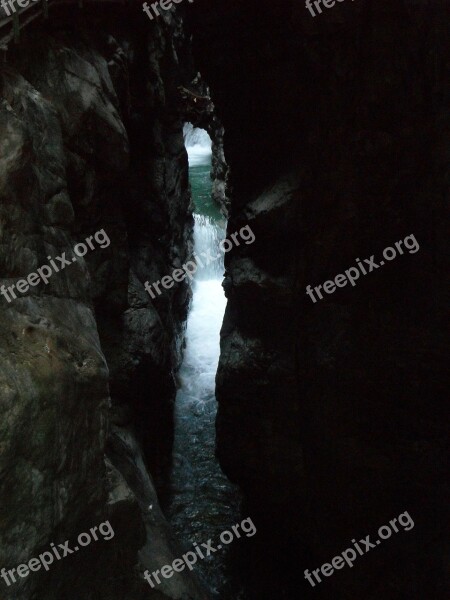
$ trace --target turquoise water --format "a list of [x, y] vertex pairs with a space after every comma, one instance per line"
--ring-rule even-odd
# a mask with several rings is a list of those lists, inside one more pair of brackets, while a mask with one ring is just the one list
[[211, 200], [211, 192], [210, 161], [209, 164], [201, 165], [191, 166], [189, 170], [189, 178], [190, 180], [195, 209], [195, 213], [209, 217], [215, 222], [220, 223], [225, 226], [224, 220], [217, 205]]

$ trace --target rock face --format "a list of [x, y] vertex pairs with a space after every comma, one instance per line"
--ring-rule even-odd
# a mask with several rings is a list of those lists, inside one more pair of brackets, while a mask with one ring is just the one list
[[[200, 69], [214, 91], [218, 114], [225, 128], [225, 152], [231, 168], [232, 197], [229, 232], [250, 223], [257, 240], [228, 254], [226, 288], [229, 300], [222, 335], [222, 353], [218, 376], [218, 455], [227, 474], [242, 486], [267, 540], [255, 582], [260, 598], [304, 596], [331, 598], [443, 598], [445, 594], [444, 557], [447, 551], [440, 523], [448, 517], [445, 477], [445, 365], [443, 281], [444, 263], [444, 201], [447, 197], [448, 109], [448, 38], [443, 25], [449, 15], [444, 3], [343, 2], [313, 19], [302, 3], [197, 1], [195, 8], [196, 55]], [[313, 589], [303, 578], [304, 569], [316, 569], [350, 545], [350, 539], [372, 533], [405, 510], [416, 521], [413, 531], [399, 533], [352, 568], [337, 573]], [[404, 255], [315, 303], [306, 295], [306, 285], [318, 286], [356, 264], [356, 258], [380, 257], [384, 248], [413, 234], [421, 246], [419, 252]]]
[[[33, 288], [32, 294], [13, 299], [9, 305], [3, 297], [2, 326], [2, 484], [8, 491], [7, 499], [2, 499], [2, 525], [1, 564], [12, 568], [38, 554], [38, 550], [54, 536], [64, 542], [74, 527], [83, 532], [88, 520], [93, 525], [107, 516], [101, 508], [105, 503], [103, 448], [107, 431], [106, 413], [109, 401], [108, 370], [98, 336], [93, 308], [89, 296], [89, 274], [85, 262], [81, 259], [53, 278], [46, 287]], [[58, 256], [65, 252], [72, 258], [74, 210], [69, 198], [66, 174], [67, 155], [64, 148], [63, 133], [54, 104], [13, 69], [2, 73], [1, 136], [2, 284], [10, 285], [45, 264], [47, 255]], [[29, 578], [16, 583], [12, 598], [27, 598], [37, 580]], [[122, 142], [119, 152], [125, 157], [126, 139], [123, 128], [112, 112], [109, 128]], [[81, 490], [85, 491], [82, 504], [77, 499]]]
[[[138, 576], [163, 556], [170, 563], [178, 550], [158, 505], [156, 495], [139, 448], [156, 476], [167, 460], [171, 446], [175, 372], [179, 362], [183, 323], [191, 295], [187, 284], [181, 284], [152, 300], [143, 283], [157, 281], [185, 263], [191, 252], [192, 223], [187, 159], [181, 130], [186, 116], [177, 87], [192, 80], [196, 72], [189, 66], [189, 42], [183, 35], [180, 16], [170, 16], [146, 29], [148, 23], [128, 12], [122, 26], [116, 24], [114, 37], [103, 19], [89, 21], [98, 25], [95, 37], [80, 25], [75, 36], [64, 18], [44, 30], [30, 31], [28, 39], [11, 54], [0, 72], [0, 284], [10, 286], [64, 252], [70, 266], [51, 276], [48, 285], [33, 287], [14, 299], [1, 296], [0, 471], [2, 494], [0, 513], [0, 567], [13, 568], [48, 549], [50, 542], [74, 541], [79, 534], [109, 519], [115, 530], [114, 540], [94, 543], [75, 556], [56, 563], [49, 573], [37, 572], [8, 588], [2, 581], [1, 597], [8, 600], [113, 599], [182, 597], [204, 598], [203, 592], [188, 573], [156, 592]], [[76, 259], [73, 247], [91, 236], [94, 249]], [[105, 450], [112, 420], [115, 439], [127, 439], [127, 444], [110, 443], [111, 461], [105, 461]], [[157, 535], [164, 551], [153, 552], [148, 540]], [[150, 523], [144, 504], [150, 497], [155, 510]]]
[[[249, 224], [257, 239], [227, 255], [225, 287], [229, 300], [222, 333], [222, 355], [218, 375], [218, 455], [227, 474], [245, 490], [248, 513], [257, 524], [256, 553], [247, 555], [245, 573], [255, 600], [302, 598], [439, 600], [446, 597], [445, 560], [449, 549], [441, 526], [448, 518], [445, 452], [447, 438], [444, 385], [444, 204], [448, 195], [449, 114], [447, 5], [426, 0], [341, 2], [313, 19], [301, 2], [198, 0], [190, 6], [197, 64], [206, 80], [198, 77], [181, 18], [182, 6], [152, 22], [128, 8], [86, 9], [88, 28], [69, 9], [59, 8], [59, 19], [29, 33], [0, 70], [0, 285], [11, 286], [62, 253], [71, 261], [74, 245], [104, 230], [103, 242], [42, 284], [14, 297], [1, 296], [0, 331], [0, 567], [14, 568], [49, 549], [109, 519], [116, 534], [9, 586], [1, 580], [0, 597], [9, 600], [123, 600], [206, 597], [198, 582], [184, 575], [153, 591], [138, 575], [179, 554], [160, 510], [151, 476], [163, 469], [171, 447], [174, 380], [190, 289], [182, 284], [153, 299], [142, 288], [182, 265], [190, 255], [192, 222], [182, 127], [185, 119], [208, 129], [214, 142], [214, 196], [230, 214], [229, 233]], [[316, 569], [349, 546], [350, 540], [370, 534], [406, 510], [416, 523], [410, 532], [401, 531], [355, 564], [312, 588], [303, 578], [303, 569]], [[307, 285], [318, 286], [352, 266], [413, 234], [421, 246], [314, 304], [305, 293]], [[195, 112], [184, 103], [179, 87], [201, 96], [208, 95], [210, 83], [217, 112]], [[228, 177], [232, 194], [229, 202], [224, 187]], [[223, 139], [231, 176], [223, 155]]]

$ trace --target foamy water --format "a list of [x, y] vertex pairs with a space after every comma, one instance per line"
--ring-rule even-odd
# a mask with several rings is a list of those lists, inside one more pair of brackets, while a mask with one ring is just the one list
[[183, 130], [186, 149], [188, 154], [189, 166], [192, 167], [201, 165], [210, 164], [212, 152], [211, 147], [211, 139], [206, 131], [201, 129], [195, 128], [190, 123], [186, 123]]

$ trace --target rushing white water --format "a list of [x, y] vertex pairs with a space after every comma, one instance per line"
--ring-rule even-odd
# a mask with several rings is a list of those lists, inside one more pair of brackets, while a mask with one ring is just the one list
[[211, 396], [214, 395], [215, 379], [220, 352], [219, 337], [226, 301], [220, 280], [211, 279], [195, 283], [193, 303], [188, 322], [186, 334], [187, 341], [182, 370], [180, 376], [182, 392], [188, 397], [188, 401], [198, 405], [198, 410], [204, 409], [201, 405], [212, 400]]
[[[195, 208], [194, 244], [196, 254], [202, 259], [202, 253], [220, 257], [208, 266], [199, 267], [193, 282], [193, 300], [187, 323], [185, 353], [179, 376], [180, 387], [177, 394], [175, 409], [175, 431], [172, 466], [169, 485], [169, 500], [166, 511], [176, 532], [189, 545], [194, 542], [201, 543], [209, 539], [218, 539], [220, 533], [235, 523], [239, 513], [239, 493], [223, 474], [215, 456], [215, 419], [217, 408], [215, 393], [215, 380], [220, 350], [220, 333], [226, 302], [222, 287], [223, 255], [219, 250], [219, 243], [225, 236], [223, 220], [218, 209], [211, 204], [211, 182], [209, 174], [211, 159], [211, 142], [206, 133], [195, 130], [189, 124], [185, 128], [187, 149], [190, 160], [190, 178]], [[208, 586], [212, 596], [219, 597], [219, 590], [223, 590], [227, 578], [225, 562], [226, 550], [220, 554], [200, 562], [195, 569]]]
[[185, 144], [188, 154], [190, 168], [191, 167], [202, 165], [210, 164], [212, 151], [211, 150], [211, 144], [212, 146], [211, 138], [205, 130], [193, 127], [192, 123], [185, 123], [183, 131]]
[[[214, 394], [214, 378], [217, 368], [220, 350], [219, 337], [226, 302], [221, 283], [221, 278], [223, 271], [223, 255], [219, 250], [219, 244], [225, 235], [223, 224], [209, 215], [201, 214], [203, 202], [197, 203], [195, 208], [194, 247], [200, 265], [193, 284], [193, 302], [187, 325], [186, 337], [187, 343], [183, 367], [189, 367], [202, 378], [207, 378], [210, 384], [207, 391], [208, 395]], [[190, 123], [186, 123], [184, 129], [185, 143], [191, 167], [191, 183], [192, 181], [192, 167], [205, 165], [209, 169], [211, 162], [211, 139], [206, 131], [193, 127]], [[190, 376], [186, 377], [181, 373], [184, 388], [188, 391], [202, 392], [196, 389], [197, 381], [193, 381]], [[194, 196], [198, 186], [193, 186]], [[210, 202], [210, 189], [208, 189], [208, 198]], [[203, 182], [199, 186], [205, 186]], [[199, 169], [196, 173], [198, 178]]]

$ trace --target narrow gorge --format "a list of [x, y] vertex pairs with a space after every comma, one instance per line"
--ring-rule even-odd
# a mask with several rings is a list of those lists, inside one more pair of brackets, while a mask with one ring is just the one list
[[[448, 598], [448, 514], [445, 260], [448, 222], [448, 155], [450, 144], [449, 4], [441, 0], [340, 1], [314, 18], [301, 1], [199, 0], [184, 2], [161, 1], [160, 15], [150, 21], [139, 1], [42, 2], [27, 22], [25, 10], [13, 18], [0, 6], [0, 465], [0, 600], [420, 600]], [[416, 254], [407, 253], [314, 303], [305, 291], [413, 234], [421, 245]], [[310, 583], [304, 573], [315, 569], [407, 510], [415, 527], [398, 533], [348, 567]], [[54, 261], [47, 282], [32, 283], [28, 276]], [[48, 552], [52, 564], [33, 569], [31, 560]], [[59, 559], [57, 547], [68, 541], [72, 550]]]

